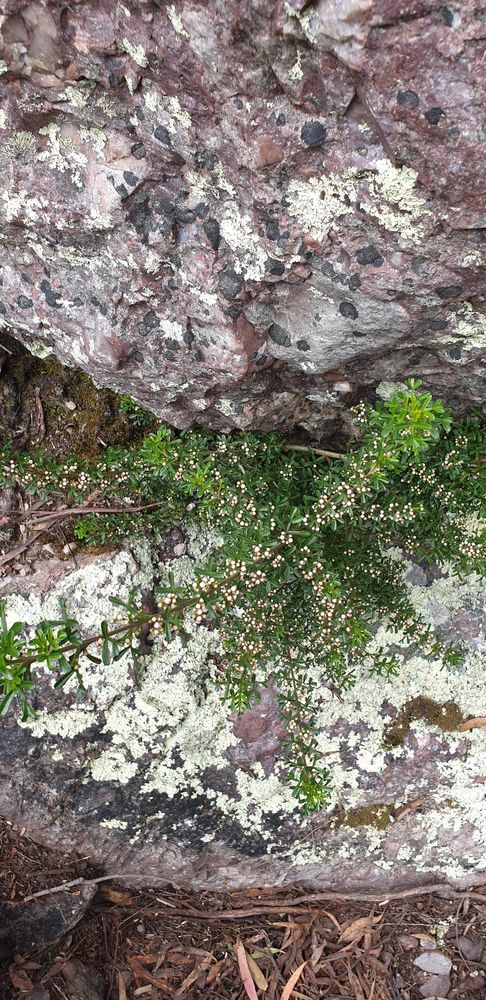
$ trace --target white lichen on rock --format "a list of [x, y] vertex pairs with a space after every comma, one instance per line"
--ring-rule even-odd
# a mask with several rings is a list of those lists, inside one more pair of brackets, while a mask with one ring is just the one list
[[189, 34], [185, 27], [183, 22], [180, 16], [176, 10], [174, 5], [169, 5], [167, 8], [167, 13], [173, 27], [176, 33], [184, 37], [189, 38]]
[[362, 202], [362, 206], [368, 214], [372, 215], [388, 230], [397, 233], [411, 242], [420, 242], [425, 232], [420, 220], [429, 214], [425, 206], [425, 200], [416, 196], [415, 189], [418, 173], [410, 167], [403, 166], [396, 168], [387, 158], [376, 161], [375, 170], [369, 181], [371, 200]]
[[187, 130], [191, 125], [191, 119], [188, 113], [181, 105], [178, 97], [165, 95], [160, 93], [154, 89], [146, 89], [144, 92], [144, 101], [146, 109], [152, 114], [154, 119], [153, 124], [155, 125], [160, 124], [166, 127], [171, 134], [176, 134], [178, 124]]
[[44, 359], [53, 356], [53, 349], [39, 340], [29, 336], [28, 342], [25, 344], [30, 354], [40, 359]]
[[12, 133], [2, 146], [0, 150], [0, 159], [14, 159], [18, 161], [26, 163], [32, 160], [35, 156], [37, 147], [36, 138], [30, 131], [25, 130], [21, 130]]
[[4, 74], [8, 71], [8, 67], [5, 61], [4, 60], [0, 60], [0, 75]]
[[317, 38], [316, 33], [314, 29], [318, 21], [318, 16], [314, 7], [310, 7], [303, 11], [296, 9], [286, 0], [284, 0], [284, 10], [288, 17], [294, 18], [299, 22], [306, 40], [312, 44], [316, 44]]
[[76, 148], [71, 137], [62, 134], [60, 126], [53, 121], [39, 130], [39, 134], [47, 136], [48, 144], [46, 149], [37, 154], [37, 159], [41, 162], [45, 162], [50, 169], [56, 170], [62, 173], [69, 172], [75, 186], [81, 188], [83, 184], [79, 170], [87, 165], [87, 157]]
[[125, 36], [120, 43], [121, 47], [132, 59], [138, 65], [145, 69], [148, 65], [148, 59], [142, 45], [136, 45], [131, 43]]
[[458, 321], [454, 327], [450, 334], [441, 336], [441, 341], [451, 343], [461, 343], [466, 351], [486, 348], [486, 314], [475, 310], [470, 302], [467, 301], [462, 304], [460, 312], [457, 315]]
[[303, 80], [303, 72], [301, 62], [301, 54], [300, 50], [298, 50], [295, 61], [288, 73], [290, 79], [296, 82]]
[[9, 223], [15, 219], [22, 218], [24, 225], [28, 226], [29, 223], [34, 224], [38, 221], [39, 216], [39, 212], [47, 207], [47, 200], [43, 197], [36, 197], [26, 190], [20, 189], [16, 192], [2, 191], [3, 210], [5, 219]]
[[[219, 790], [207, 775], [228, 775], [229, 756], [238, 745], [232, 722], [214, 684], [216, 668], [211, 657], [220, 650], [217, 632], [195, 625], [189, 614], [185, 622], [188, 638], [187, 647], [178, 639], [167, 645], [158, 637], [150, 654], [142, 658], [134, 687], [128, 653], [115, 666], [91, 665], [85, 670], [86, 700], [75, 708], [61, 709], [27, 724], [35, 737], [48, 736], [53, 753], [62, 753], [69, 738], [82, 739], [82, 732], [97, 726], [104, 738], [84, 745], [84, 781], [125, 784], [136, 779], [142, 796], [160, 795], [180, 801], [201, 797], [220, 814], [239, 824], [243, 832], [261, 837], [270, 849], [275, 840], [266, 821], [278, 815], [295, 819], [296, 804], [278, 768], [269, 776], [258, 763], [245, 768], [231, 767], [235, 787]], [[418, 773], [402, 799], [424, 797], [423, 813], [414, 818], [414, 848], [402, 845], [396, 860], [400, 865], [411, 861], [418, 872], [436, 871], [438, 862], [449, 877], [460, 876], [462, 862], [453, 853], [455, 831], [472, 828], [470, 865], [480, 871], [481, 845], [486, 845], [486, 803], [480, 782], [486, 745], [485, 729], [451, 734], [422, 721], [410, 722], [410, 739], [391, 750], [384, 745], [386, 730], [395, 713], [415, 698], [428, 698], [439, 704], [453, 701], [464, 715], [486, 715], [485, 677], [486, 641], [482, 638], [472, 641], [463, 667], [446, 669], [407, 647], [403, 636], [380, 626], [369, 647], [399, 646], [400, 674], [390, 682], [361, 670], [354, 688], [343, 693], [340, 701], [322, 686], [320, 667], [315, 666], [315, 680], [323, 692], [319, 716], [319, 749], [329, 758], [334, 784], [332, 803], [346, 810], [370, 805], [369, 779], [379, 780], [394, 761], [413, 762], [416, 746], [433, 747], [434, 782]], [[124, 597], [133, 585], [150, 587], [153, 580], [153, 553], [145, 542], [131, 553], [122, 552], [69, 574], [61, 585], [41, 599], [34, 595], [9, 597], [7, 605], [8, 620], [38, 621], [41, 617], [56, 616], [59, 596], [65, 596], [68, 610], [80, 617], [83, 629], [91, 629], [110, 614], [109, 592]], [[362, 858], [364, 848], [375, 867], [389, 869], [394, 863], [388, 853], [389, 831], [369, 826], [339, 828], [332, 837], [308, 840], [306, 820], [299, 820], [301, 838], [284, 848], [292, 865], [311, 865]], [[430, 587], [408, 583], [412, 603], [428, 620], [437, 620], [437, 607], [446, 608], [448, 619], [461, 608], [479, 609], [485, 599], [484, 584], [474, 575], [461, 582], [445, 571]], [[164, 569], [163, 576], [173, 569], [177, 585], [192, 581], [195, 562], [205, 558], [221, 539], [195, 530], [190, 533], [188, 553]], [[405, 579], [420, 578], [420, 573], [395, 550], [391, 554], [402, 561]], [[159, 799], [152, 818], [154, 824], [165, 821]], [[399, 805], [391, 791], [389, 801], [393, 808]], [[450, 848], [442, 833], [451, 831]], [[108, 819], [103, 825], [124, 829]]]
[[367, 187], [367, 195], [360, 200], [362, 208], [376, 219], [386, 228], [413, 242], [419, 242], [423, 236], [424, 230], [420, 220], [428, 214], [424, 200], [416, 196], [414, 189], [417, 178], [416, 171], [407, 167], [396, 168], [386, 159], [377, 160], [373, 171], [360, 172], [353, 167], [340, 174], [332, 174], [313, 177], [306, 181], [291, 181], [288, 188], [289, 214], [296, 218], [304, 231], [312, 233], [322, 242], [343, 215], [356, 213], [359, 186], [364, 183]]
[[79, 129], [79, 132], [81, 140], [93, 148], [99, 157], [103, 156], [105, 147], [108, 140], [106, 132], [100, 128], [81, 125]]
[[7, 115], [5, 110], [1, 109], [0, 110], [0, 130], [5, 130], [7, 126]]
[[340, 217], [346, 214], [352, 214], [354, 210], [349, 199], [356, 199], [355, 173], [352, 169], [340, 175], [332, 174], [311, 178], [307, 181], [294, 180], [290, 182], [288, 190], [289, 206], [288, 213], [296, 218], [304, 231], [313, 233], [317, 239], [321, 241], [325, 239]]
[[233, 265], [235, 271], [242, 274], [248, 280], [260, 280], [265, 272], [266, 252], [260, 244], [258, 236], [253, 227], [251, 220], [243, 216], [235, 202], [226, 202], [220, 224], [221, 235], [233, 252], [234, 256]]
[[144, 262], [144, 267], [147, 272], [154, 274], [158, 272], [160, 268], [163, 261], [162, 257], [154, 250], [150, 249], [146, 255]]

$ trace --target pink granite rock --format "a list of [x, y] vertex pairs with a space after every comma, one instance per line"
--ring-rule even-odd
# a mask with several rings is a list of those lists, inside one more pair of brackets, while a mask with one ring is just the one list
[[448, 6], [436, 0], [344, 0], [271, 0], [177, 0], [173, 3], [91, 0], [64, 5], [52, 1], [4, 0], [0, 17], [0, 128], [1, 323], [35, 352], [51, 349], [61, 360], [87, 370], [98, 383], [129, 393], [178, 427], [200, 422], [216, 427], [304, 427], [321, 436], [334, 427], [343, 405], [370, 391], [381, 380], [417, 376], [458, 410], [483, 399], [484, 320], [481, 316], [482, 136], [483, 17], [474, 0]]

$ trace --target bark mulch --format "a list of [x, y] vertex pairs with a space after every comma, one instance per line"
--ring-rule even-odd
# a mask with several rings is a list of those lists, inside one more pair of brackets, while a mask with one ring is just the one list
[[[331, 893], [314, 893], [300, 887], [238, 891], [230, 893], [191, 892], [173, 887], [133, 889], [106, 877], [86, 860], [42, 848], [2, 821], [0, 825], [0, 909], [7, 906], [14, 927], [17, 913], [35, 907], [32, 939], [28, 948], [11, 955], [0, 923], [0, 1000], [159, 1000], [170, 998], [221, 1000], [339, 1000], [417, 1000], [425, 996], [443, 996], [450, 1000], [486, 999], [486, 885], [468, 893], [445, 890], [397, 894], [388, 899], [348, 898]], [[58, 918], [62, 898], [69, 911], [69, 929], [59, 935]], [[436, 977], [433, 967], [436, 962], [447, 970]], [[417, 958], [430, 967], [426, 972], [414, 964]], [[79, 919], [71, 915], [79, 905]]]

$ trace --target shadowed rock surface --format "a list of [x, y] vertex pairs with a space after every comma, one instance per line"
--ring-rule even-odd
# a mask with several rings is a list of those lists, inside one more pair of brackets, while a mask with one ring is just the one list
[[0, 264], [0, 324], [37, 354], [53, 351], [61, 361], [84, 368], [99, 384], [127, 392], [179, 428], [200, 422], [218, 429], [304, 427], [319, 437], [338, 426], [340, 410], [380, 382], [415, 376], [459, 411], [485, 397], [481, 371], [486, 325], [481, 309], [481, 231], [483, 215], [481, 82], [484, 78], [484, 13], [474, 0], [446, 6], [439, 0], [319, 0], [311, 4], [296, 0], [177, 0], [173, 3], [91, 0], [69, 4], [5, 0], [0, 15]]
[[[85, 671], [86, 694], [79, 700], [74, 691], [52, 692], [49, 677], [42, 681], [38, 719], [24, 727], [11, 713], [0, 726], [0, 813], [41, 842], [88, 856], [129, 880], [214, 889], [287, 884], [296, 880], [339, 891], [382, 891], [447, 881], [463, 886], [485, 882], [486, 810], [484, 775], [485, 728], [461, 729], [462, 719], [486, 717], [484, 614], [484, 590], [476, 577], [460, 582], [435, 571], [428, 576], [420, 567], [404, 565], [414, 598], [430, 621], [438, 622], [445, 637], [465, 641], [469, 651], [464, 666], [445, 670], [380, 631], [375, 640], [380, 645], [392, 642], [401, 660], [400, 675], [390, 683], [379, 677], [359, 676], [355, 687], [340, 698], [323, 686], [319, 720], [319, 743], [332, 771], [334, 786], [330, 809], [310, 818], [303, 817], [283, 780], [279, 753], [284, 735], [273, 689], [264, 690], [260, 704], [237, 718], [229, 717], [210, 681], [213, 654], [218, 650], [218, 634], [186, 622], [189, 639], [186, 649], [176, 639], [166, 648], [159, 638], [135, 671], [128, 655], [109, 667], [89, 665]], [[53, 565], [22, 580], [4, 578], [1, 593], [6, 599], [8, 620], [35, 623], [42, 617], [57, 617], [61, 595], [88, 633], [110, 612], [109, 594], [125, 597], [133, 585], [150, 588], [158, 558], [146, 548], [94, 558], [76, 571], [66, 565], [55, 574]], [[175, 574], [190, 572], [190, 555], [172, 562]]]

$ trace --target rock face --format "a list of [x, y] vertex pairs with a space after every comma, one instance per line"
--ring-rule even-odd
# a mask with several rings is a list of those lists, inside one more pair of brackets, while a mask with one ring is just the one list
[[[486, 716], [484, 610], [484, 590], [476, 578], [460, 581], [404, 564], [414, 603], [449, 636], [466, 641], [470, 649], [463, 667], [445, 670], [400, 645], [400, 638], [381, 629], [375, 637], [379, 646], [392, 643], [401, 661], [400, 675], [391, 682], [363, 675], [341, 699], [324, 687], [319, 720], [319, 744], [331, 767], [335, 786], [329, 810], [309, 818], [303, 817], [283, 780], [279, 757], [283, 735], [273, 690], [263, 691], [261, 703], [238, 718], [228, 716], [211, 681], [219, 636], [187, 620], [188, 646], [176, 640], [165, 649], [160, 639], [139, 661], [137, 670], [126, 656], [111, 667], [91, 666], [85, 671], [86, 695], [78, 701], [73, 691], [53, 693], [47, 678], [37, 720], [24, 726], [8, 715], [0, 726], [0, 812], [38, 840], [94, 858], [129, 880], [221, 889], [302, 882], [339, 891], [387, 891], [448, 880], [461, 887], [486, 881], [486, 806], [484, 768], [486, 733], [477, 718]], [[8, 619], [34, 624], [42, 618], [58, 617], [60, 596], [89, 632], [112, 613], [109, 593], [124, 597], [133, 585], [151, 591], [161, 556], [145, 547], [93, 559], [79, 569], [55, 576], [51, 565], [43, 577], [3, 580], [0, 595], [6, 597]], [[178, 581], [191, 578], [191, 554], [170, 564]], [[189, 551], [199, 559], [205, 546], [194, 536]], [[460, 728], [473, 715], [478, 728]]]
[[177, 0], [172, 4], [151, 0], [78, 0], [66, 6], [51, 0], [4, 0], [0, 17], [0, 149], [1, 323], [35, 353], [54, 352], [62, 361], [86, 369], [98, 383], [127, 392], [178, 427], [201, 422], [219, 429], [303, 426], [316, 435], [331, 427], [341, 408], [384, 380], [417, 376], [457, 410], [483, 398], [480, 361], [486, 340], [486, 321], [481, 312], [481, 69], [484, 51], [484, 19], [476, 0], [448, 6], [437, 0], [314, 0]]

